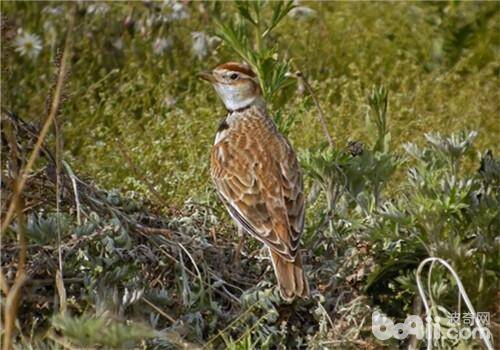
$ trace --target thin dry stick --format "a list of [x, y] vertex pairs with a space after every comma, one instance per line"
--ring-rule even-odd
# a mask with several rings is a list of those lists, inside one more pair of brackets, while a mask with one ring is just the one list
[[143, 233], [150, 234], [154, 234], [161, 235], [167, 239], [171, 239], [173, 234], [173, 231], [169, 229], [163, 228], [148, 227], [138, 224], [137, 225], [138, 229], [140, 229]]
[[80, 350], [80, 348], [73, 347], [73, 345], [63, 338], [56, 335], [53, 331], [49, 331], [46, 335], [47, 338], [50, 339], [56, 343], [60, 345], [65, 349], [74, 350]]
[[25, 233], [25, 218], [22, 210], [23, 206], [23, 201], [21, 196], [18, 196], [14, 199], [16, 200], [15, 207], [18, 211], [18, 223], [17, 227], [18, 231], [19, 250], [18, 267], [15, 280], [12, 287], [7, 295], [4, 310], [4, 319], [3, 350], [10, 350], [15, 327], [15, 321], [17, 317], [17, 308], [21, 294], [21, 289], [27, 279], [25, 270], [26, 262], [26, 255], [27, 247]]
[[72, 31], [74, 26], [75, 14], [75, 6], [69, 19], [67, 34], [64, 46], [64, 50], [61, 59], [56, 84], [47, 117], [38, 137], [37, 141], [25, 167], [21, 170], [16, 188], [14, 190], [14, 194], [0, 229], [1, 234], [4, 234], [6, 229], [10, 224], [16, 211], [17, 196], [19, 197], [26, 183], [28, 176], [31, 171], [34, 164], [39, 155], [41, 148], [59, 109], [65, 78], [69, 68], [71, 51], [72, 37]]
[[[177, 265], [181, 265], [180, 261], [175, 258], [171, 255], [159, 244], [150, 238], [152, 237], [141, 231], [138, 231], [139, 234], [146, 238], [160, 250], [166, 256], [172, 261], [176, 263]], [[207, 287], [209, 289], [213, 290], [221, 296], [227, 300], [231, 302], [236, 302], [237, 304], [241, 304], [241, 301], [237, 298], [231, 294], [226, 295], [217, 289], [212, 285], [208, 284], [207, 282], [203, 281], [203, 282]], [[194, 272], [187, 268], [186, 269], [185, 271], [194, 277], [198, 277], [197, 276]], [[222, 280], [220, 277], [218, 279]]]
[[54, 125], [56, 140], [56, 153], [55, 151], [56, 159], [56, 202], [57, 224], [57, 234], [58, 256], [58, 267], [56, 274], [55, 282], [59, 298], [59, 308], [61, 313], [65, 313], [67, 306], [66, 290], [64, 285], [63, 274], [63, 264], [61, 242], [61, 228], [60, 207], [60, 195], [61, 197], [60, 186], [61, 165], [62, 157], [62, 150], [63, 146], [62, 142], [60, 124], [57, 115], [54, 121]]
[[65, 169], [71, 180], [75, 201], [76, 206], [77, 222], [78, 227], [82, 224], [81, 217], [81, 213], [82, 211], [80, 202], [78, 189], [76, 181], [76, 177], [73, 172], [70, 166], [63, 159], [62, 161], [62, 165], [63, 163]]
[[142, 300], [156, 311], [167, 319], [173, 324], [177, 323], [176, 322], [176, 320], [171, 316], [147, 299], [148, 298], [143, 297]]
[[315, 93], [310, 85], [307, 81], [302, 72], [298, 71], [295, 74], [296, 78], [302, 82], [308, 91], [311, 96], [318, 111], [318, 114], [321, 126], [322, 126], [323, 132], [328, 142], [330, 147], [333, 148], [334, 146], [334, 142], [328, 130], [326, 120], [323, 112]]
[[[15, 279], [11, 289], [8, 284], [2, 272], [1, 279], [2, 289], [6, 295], [6, 299], [4, 311], [4, 339], [3, 349], [10, 349], [13, 336], [15, 329], [15, 324], [17, 316], [17, 309], [19, 302], [22, 287], [27, 279], [25, 271], [27, 250], [27, 246], [25, 234], [25, 229], [24, 204], [22, 196], [12, 198], [16, 201], [15, 207], [18, 212], [18, 223], [17, 227], [19, 248], [18, 257], [18, 267]], [[14, 136], [11, 124], [7, 124], [6, 133], [6, 137], [11, 149], [12, 163], [12, 168], [15, 178], [12, 183], [14, 190], [18, 185], [18, 177], [19, 171], [17, 163], [18, 159], [17, 141]]]
[[5, 277], [2, 270], [0, 268], [0, 288], [5, 295], [6, 296], [9, 294], [10, 288], [6, 278]]
[[[10, 123], [6, 123], [2, 131], [5, 136], [6, 141], [10, 147], [11, 171], [15, 178], [9, 181], [11, 186], [14, 187], [16, 182], [15, 179], [19, 173], [18, 165], [19, 153], [17, 146], [17, 141], [14, 135], [14, 131], [13, 130], [14, 126], [12, 122], [8, 122]], [[9, 293], [10, 287], [0, 267], [0, 287], [6, 297]], [[1, 245], [1, 240], [3, 235], [0, 235], [0, 247]], [[0, 195], [4, 193], [3, 190]], [[4, 139], [2, 138], [0, 142]]]
[[67, 309], [67, 296], [66, 289], [64, 283], [62, 271], [58, 269], [56, 272], [55, 281], [56, 286], [59, 297], [59, 309], [61, 314], [65, 313]]
[[182, 249], [186, 254], [190, 260], [194, 267], [197, 273], [201, 284], [203, 285], [203, 278], [199, 269], [194, 259], [187, 249], [179, 242], [177, 242], [178, 246], [182, 248]]

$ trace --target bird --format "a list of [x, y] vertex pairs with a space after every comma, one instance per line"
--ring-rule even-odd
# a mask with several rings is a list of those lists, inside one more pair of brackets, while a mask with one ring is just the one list
[[303, 269], [301, 253], [299, 249], [301, 236], [304, 228], [305, 198], [302, 173], [295, 153], [289, 141], [279, 132], [268, 112], [257, 76], [246, 63], [228, 62], [219, 65], [210, 72], [199, 73], [199, 77], [211, 83], [227, 110], [227, 114], [220, 122], [210, 156], [210, 169], [211, 177], [217, 191], [231, 218], [236, 222], [239, 232], [249, 234], [265, 245], [268, 249], [281, 297], [289, 303], [297, 297], [305, 299], [309, 296], [309, 286]]

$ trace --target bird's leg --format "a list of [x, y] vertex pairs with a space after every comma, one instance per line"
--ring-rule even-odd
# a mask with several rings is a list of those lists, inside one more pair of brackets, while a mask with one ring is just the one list
[[239, 225], [238, 227], [238, 233], [240, 237], [237, 245], [233, 261], [235, 265], [239, 267], [241, 258], [241, 250], [242, 250], [245, 239], [245, 233], [243, 229]]

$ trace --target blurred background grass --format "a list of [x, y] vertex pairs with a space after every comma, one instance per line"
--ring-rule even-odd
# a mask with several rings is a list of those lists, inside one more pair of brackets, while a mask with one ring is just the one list
[[[28, 211], [27, 234], [30, 240], [29, 271], [33, 280], [53, 281], [58, 247], [66, 247], [63, 272], [67, 282], [70, 316], [51, 318], [59, 308], [52, 287], [26, 289], [19, 321], [32, 333], [21, 335], [20, 349], [37, 337], [44, 341], [52, 326], [77, 344], [129, 344], [153, 335], [127, 322], [135, 320], [163, 333], [149, 343], [153, 349], [170, 348], [177, 338], [207, 345], [225, 343], [228, 348], [272, 348], [273, 342], [316, 349], [331, 344], [361, 348], [393, 348], [399, 342], [377, 343], [367, 325], [371, 311], [381, 310], [401, 321], [418, 306], [414, 271], [425, 256], [439, 256], [454, 265], [477, 310], [492, 312], [492, 320], [497, 318], [499, 195], [498, 127], [499, 102], [499, 4], [492, 2], [387, 3], [301, 2], [266, 39], [266, 45], [275, 46], [278, 59], [267, 68], [291, 61], [290, 72], [301, 70], [311, 84], [325, 112], [336, 147], [321, 147], [325, 142], [313, 101], [299, 83], [282, 89], [269, 109], [283, 112], [277, 125], [285, 130], [299, 154], [305, 172], [308, 197], [308, 215], [302, 241], [314, 297], [291, 306], [300, 319], [290, 318], [269, 281], [273, 274], [254, 254], [261, 246], [248, 241], [241, 268], [232, 265], [234, 230], [215, 198], [208, 174], [209, 153], [217, 125], [226, 112], [210, 87], [195, 78], [198, 72], [236, 58], [233, 49], [216, 38], [218, 21], [244, 29], [243, 3], [209, 2], [64, 2], [2, 2], [2, 107], [35, 124], [43, 122], [71, 5], [77, 8], [72, 65], [59, 118], [64, 142], [64, 157], [77, 174], [105, 191], [81, 191], [82, 203], [103, 203], [98, 207], [83, 204], [84, 222], [80, 223], [73, 205], [72, 186], [63, 191], [62, 209], [56, 207], [52, 160], [41, 160], [25, 192], [35, 205]], [[456, 286], [441, 269], [427, 276], [433, 297], [443, 314], [456, 308]], [[2, 270], [13, 281], [16, 263], [18, 219], [2, 241]], [[4, 197], [8, 199], [18, 159], [11, 159], [13, 142], [2, 143]], [[144, 235], [131, 224], [142, 223], [168, 229], [168, 237]], [[116, 316], [127, 324], [103, 335], [102, 313]], [[179, 244], [205, 277], [188, 279]], [[352, 157], [344, 148], [349, 140], [362, 140], [365, 152]], [[29, 135], [17, 132], [21, 153], [28, 153], [33, 143]], [[279, 3], [254, 7], [268, 19]], [[377, 130], [372, 123], [386, 123], [385, 102], [388, 95], [388, 129]], [[2, 124], [16, 126], [15, 118], [2, 110]], [[156, 310], [167, 310], [172, 316], [162, 320]], [[235, 296], [229, 294], [219, 278], [225, 278]], [[75, 237], [80, 246], [77, 254], [71, 253]], [[253, 28], [245, 34], [251, 39], [260, 29]], [[174, 209], [158, 216], [157, 208]], [[60, 229], [64, 241], [55, 242]], [[494, 334], [499, 323], [491, 322]]]
[[[238, 59], [223, 45], [215, 45], [216, 19], [224, 21], [232, 17], [236, 9], [232, 3], [189, 2], [177, 5], [169, 1], [141, 3], [79, 3], [74, 56], [61, 117], [65, 156], [80, 174], [87, 174], [105, 188], [117, 188], [147, 193], [146, 185], [132, 172], [117, 144], [121, 143], [138, 169], [164, 197], [167, 205], [178, 206], [190, 197], [203, 198], [210, 189], [208, 173], [208, 155], [219, 120], [225, 112], [212, 90], [196, 78], [197, 72], [212, 68], [223, 61]], [[368, 111], [366, 95], [372, 86], [383, 84], [388, 88], [391, 143], [396, 149], [405, 141], [421, 143], [425, 132], [436, 131], [447, 133], [465, 129], [478, 131], [478, 149], [490, 148], [498, 153], [499, 73], [499, 4], [495, 2], [383, 3], [303, 2], [311, 11], [289, 16], [272, 36], [280, 54], [292, 60], [293, 69], [300, 69], [308, 77], [327, 115], [329, 128], [338, 144], [343, 145], [349, 140], [366, 140], [365, 116]], [[4, 1], [1, 5], [2, 13], [8, 20], [8, 30], [2, 33], [2, 105], [32, 122], [44, 119], [45, 104], [53, 79], [57, 49], [64, 35], [66, 4]], [[285, 117], [294, 116], [289, 137], [299, 152], [318, 145], [323, 139], [311, 98], [294, 87], [285, 108]], [[17, 39], [28, 33], [37, 35], [43, 44], [35, 58], [20, 54]]]

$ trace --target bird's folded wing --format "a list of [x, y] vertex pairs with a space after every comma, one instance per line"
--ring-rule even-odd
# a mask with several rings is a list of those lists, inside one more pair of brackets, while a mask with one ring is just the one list
[[255, 147], [249, 152], [234, 149], [228, 144], [215, 145], [212, 154], [212, 177], [216, 187], [231, 216], [248, 232], [278, 253], [286, 260], [293, 261], [297, 250], [304, 221], [304, 198], [302, 188], [302, 180], [297, 160], [288, 142], [282, 139], [276, 153], [272, 155], [264, 149]]
[[295, 154], [291, 146], [287, 140], [283, 138], [284, 148], [283, 146], [284, 160], [280, 164], [282, 192], [287, 212], [290, 229], [290, 240], [291, 248], [294, 254], [297, 250], [300, 242], [300, 238], [304, 227], [305, 207], [305, 200], [303, 188], [303, 180], [301, 171]]

